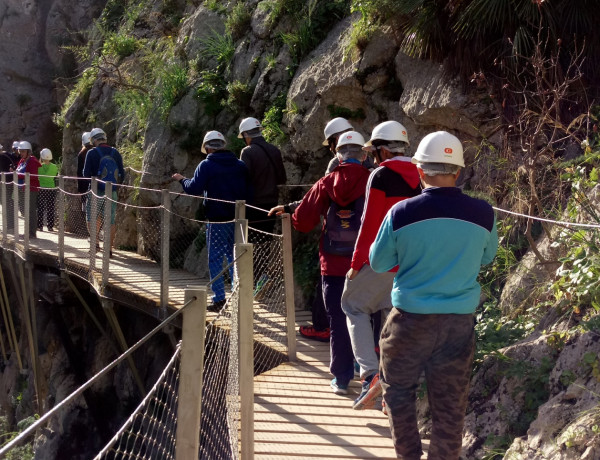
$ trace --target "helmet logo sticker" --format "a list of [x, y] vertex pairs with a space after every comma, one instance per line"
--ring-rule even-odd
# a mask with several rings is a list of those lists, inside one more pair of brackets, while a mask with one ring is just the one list
[[444, 152], [448, 154], [452, 154], [453, 152], [452, 148], [446, 148], [445, 147]]

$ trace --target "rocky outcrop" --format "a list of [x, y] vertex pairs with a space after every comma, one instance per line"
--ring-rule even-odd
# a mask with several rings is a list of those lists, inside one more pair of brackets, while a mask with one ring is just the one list
[[68, 0], [36, 0], [25, 2], [14, 0], [5, 0], [0, 6], [0, 91], [0, 141], [5, 147], [16, 139], [29, 139], [36, 149], [48, 146], [57, 153], [62, 135], [52, 121], [52, 114], [57, 112], [65, 97], [64, 87], [70, 83], [78, 71], [71, 53], [65, 51], [64, 46], [84, 44], [83, 34], [104, 8], [105, 1], [86, 0], [79, 2]]
[[463, 451], [468, 459], [479, 459], [504, 445], [517, 435], [503, 458], [512, 459], [596, 459], [600, 453], [600, 435], [597, 428], [600, 415], [598, 411], [598, 395], [600, 391], [600, 379], [598, 371], [600, 347], [600, 336], [593, 332], [573, 335], [564, 346], [553, 340], [553, 334], [536, 334], [501, 351], [502, 359], [490, 358], [473, 380], [469, 398], [470, 406], [466, 420]]

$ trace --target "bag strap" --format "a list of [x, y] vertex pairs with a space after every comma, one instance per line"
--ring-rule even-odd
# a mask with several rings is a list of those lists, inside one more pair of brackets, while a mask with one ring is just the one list
[[260, 148], [265, 154], [272, 166], [274, 171], [277, 172], [277, 169], [275, 164], [273, 160], [267, 150], [262, 146], [258, 144], [252, 144]]

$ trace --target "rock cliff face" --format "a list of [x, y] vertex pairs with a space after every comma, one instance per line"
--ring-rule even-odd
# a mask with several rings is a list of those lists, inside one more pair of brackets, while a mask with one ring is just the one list
[[83, 33], [104, 8], [105, 1], [85, 0], [78, 2], [67, 0], [35, 0], [24, 2], [16, 0], [5, 0], [0, 5], [0, 107], [0, 141], [5, 147], [15, 139], [27, 139], [39, 147], [51, 146], [58, 151], [62, 135], [52, 121], [52, 114], [57, 112], [64, 99], [66, 87], [72, 83], [77, 72], [77, 66], [71, 54], [65, 51], [62, 47], [84, 43]]

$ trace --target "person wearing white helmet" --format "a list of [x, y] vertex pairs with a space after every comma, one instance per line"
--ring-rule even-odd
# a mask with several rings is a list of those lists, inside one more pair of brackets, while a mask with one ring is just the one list
[[[82, 137], [81, 148], [77, 156], [77, 177], [84, 178], [83, 173], [85, 162], [86, 156], [88, 151], [93, 148], [91, 141], [91, 133], [86, 131], [82, 133]], [[87, 179], [78, 179], [78, 193], [84, 194], [88, 191], [90, 181]], [[82, 205], [85, 204], [85, 195], [82, 195]]]
[[346, 274], [350, 267], [351, 258], [359, 227], [364, 203], [364, 194], [370, 171], [362, 165], [366, 154], [362, 149], [364, 138], [359, 132], [350, 131], [343, 134], [338, 141], [336, 154], [341, 163], [332, 173], [323, 177], [312, 186], [292, 215], [292, 223], [295, 229], [302, 232], [308, 232], [322, 223], [320, 218], [324, 218], [319, 251], [323, 296], [331, 333], [330, 344], [331, 355], [330, 370], [334, 377], [330, 384], [335, 394], [347, 394], [349, 381], [354, 377], [354, 360], [345, 317], [340, 304]]
[[[206, 225], [206, 238], [208, 250], [209, 268], [211, 279], [215, 279], [222, 270], [224, 257], [229, 265], [233, 260], [234, 236], [234, 225], [231, 221], [235, 218], [235, 200], [251, 200], [251, 188], [248, 169], [244, 163], [236, 157], [234, 153], [226, 148], [226, 141], [222, 133], [215, 131], [209, 131], [205, 136], [202, 143], [202, 152], [209, 155], [197, 166], [193, 177], [189, 179], [178, 173], [173, 174], [172, 178], [180, 182], [185, 193], [205, 197], [204, 203], [205, 215], [209, 222]], [[212, 304], [207, 308], [212, 311], [218, 311], [226, 304], [224, 281], [222, 275], [212, 283], [213, 296]], [[233, 279], [233, 267], [229, 269], [231, 279]]]
[[[325, 174], [331, 173], [340, 163], [340, 162], [336, 154], [337, 143], [339, 138], [342, 133], [355, 130], [354, 129], [349, 121], [341, 117], [336, 117], [327, 123], [324, 129], [324, 135], [325, 139], [322, 144], [329, 147], [330, 152], [333, 154], [333, 158], [329, 162]], [[374, 166], [369, 156], [368, 155], [364, 161], [364, 166], [371, 170]]]
[[279, 193], [278, 186], [286, 183], [287, 178], [280, 150], [266, 141], [262, 135], [262, 125], [256, 118], [250, 117], [242, 120], [239, 126], [239, 137], [244, 139], [246, 146], [241, 152], [240, 158], [246, 165], [249, 171], [254, 194], [254, 198], [250, 204], [263, 210], [263, 211], [252, 208], [247, 208], [246, 217], [249, 221], [249, 226], [269, 233], [273, 232], [275, 219], [267, 217], [267, 212], [273, 207], [277, 205]]
[[[38, 172], [40, 164], [36, 157], [32, 155], [32, 145], [27, 141], [20, 141], [18, 147], [20, 158], [16, 168], [18, 175], [18, 183], [21, 185], [25, 184], [25, 174], [30, 173], [29, 203], [29, 234], [30, 238], [36, 238], [38, 201], [39, 184]], [[19, 209], [23, 215], [25, 211], [24, 193], [19, 193]]]
[[6, 189], [7, 197], [9, 197], [6, 202], [6, 209], [3, 210], [7, 216], [7, 229], [12, 233], [14, 226], [14, 201], [10, 198], [13, 194], [13, 172], [16, 166], [17, 161], [11, 150], [5, 152], [0, 146], [0, 171], [6, 184]]
[[388, 210], [396, 203], [420, 194], [420, 179], [416, 168], [408, 154], [409, 141], [406, 128], [398, 121], [386, 121], [376, 126], [373, 130], [371, 138], [362, 149], [372, 153], [378, 166], [370, 175], [366, 191], [366, 200], [360, 230], [353, 254], [351, 267], [347, 275], [341, 302], [342, 308], [347, 317], [349, 333], [355, 358], [360, 368], [360, 374], [362, 381], [362, 391], [353, 404], [353, 409], [362, 409], [372, 407], [376, 398], [382, 393], [379, 381], [379, 360], [375, 350], [377, 333], [373, 330], [372, 315], [386, 314], [392, 307], [390, 296], [395, 269], [385, 273], [377, 273], [372, 270], [368, 262], [369, 249]]
[[49, 148], [45, 148], [40, 151], [41, 166], [38, 171], [40, 185], [38, 218], [37, 227], [39, 231], [43, 230], [44, 216], [46, 220], [48, 231], [52, 231], [55, 223], [55, 207], [57, 191], [55, 179], [58, 174], [58, 168], [56, 164], [52, 162], [52, 153]]
[[464, 162], [462, 143], [453, 135], [442, 130], [428, 135], [422, 139], [412, 160], [416, 164], [424, 189], [420, 195], [397, 203], [387, 214], [370, 249], [370, 264], [374, 271], [384, 273], [397, 266], [391, 297], [393, 308], [382, 329], [380, 344], [381, 354], [380, 379], [396, 452], [399, 458], [420, 459], [423, 452], [417, 424], [415, 391], [421, 374], [424, 369], [432, 421], [428, 458], [458, 460], [461, 452], [462, 436], [475, 343], [474, 326], [474, 312], [480, 300], [480, 288], [477, 278], [481, 265], [490, 263], [496, 254], [498, 239], [493, 209], [487, 202], [466, 196], [455, 184]]
[[[90, 133], [91, 142], [93, 146], [86, 154], [83, 172], [84, 177], [89, 178], [96, 177], [98, 180], [98, 194], [101, 198], [98, 201], [96, 222], [97, 226], [96, 230], [97, 234], [96, 242], [99, 242], [99, 234], [103, 224], [104, 218], [104, 206], [106, 201], [105, 194], [105, 183], [110, 182], [113, 184], [111, 201], [111, 225], [109, 245], [111, 257], [116, 233], [116, 228], [115, 221], [118, 197], [117, 186], [123, 182], [125, 174], [122, 157], [116, 148], [110, 146], [107, 142], [107, 134], [100, 128], [94, 128]], [[88, 231], [93, 231], [89, 226], [91, 219], [91, 200], [88, 199], [86, 205], [86, 219], [88, 224]], [[108, 243], [105, 235], [104, 244]], [[96, 249], [99, 250], [98, 243]]]

